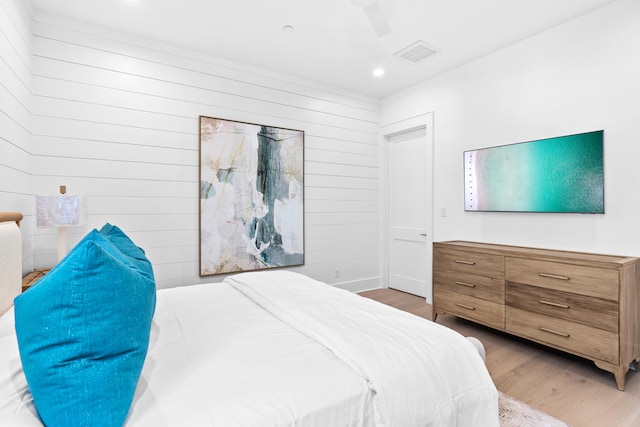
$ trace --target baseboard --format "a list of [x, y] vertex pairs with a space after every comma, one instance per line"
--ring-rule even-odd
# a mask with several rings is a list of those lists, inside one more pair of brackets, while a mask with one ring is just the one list
[[373, 277], [371, 278], [361, 279], [353, 281], [341, 282], [335, 283], [331, 285], [333, 286], [353, 292], [361, 292], [376, 289], [382, 288], [382, 281], [380, 277]]

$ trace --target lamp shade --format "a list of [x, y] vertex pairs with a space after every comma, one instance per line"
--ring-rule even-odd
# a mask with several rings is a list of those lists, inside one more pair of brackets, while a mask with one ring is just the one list
[[64, 227], [83, 225], [87, 219], [87, 215], [85, 197], [76, 195], [71, 195], [61, 194], [52, 196], [36, 196], [36, 223], [38, 228], [51, 227]]

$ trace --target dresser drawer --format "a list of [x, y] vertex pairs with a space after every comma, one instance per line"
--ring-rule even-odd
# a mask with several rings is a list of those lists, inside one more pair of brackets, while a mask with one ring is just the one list
[[451, 249], [436, 248], [434, 251], [434, 265], [437, 265], [440, 269], [459, 271], [483, 276], [494, 277], [500, 279], [504, 279], [504, 256]]
[[503, 330], [505, 325], [504, 318], [504, 305], [455, 292], [448, 291], [443, 289], [434, 288], [434, 310], [451, 314], [489, 326]]
[[618, 302], [566, 292], [509, 282], [506, 288], [506, 305], [578, 323], [612, 332], [618, 332]]
[[566, 264], [555, 262], [507, 257], [505, 261], [505, 275], [506, 281], [511, 282], [534, 285], [539, 287], [558, 290], [600, 298], [618, 301], [619, 297], [619, 271], [600, 268]]
[[619, 357], [618, 334], [572, 322], [511, 307], [506, 307], [506, 330], [510, 332], [569, 352], [615, 364], [619, 364]]
[[444, 270], [436, 268], [433, 275], [434, 281], [434, 287], [456, 292], [502, 304], [504, 303], [504, 295], [505, 289], [504, 280], [491, 277], [474, 275], [468, 273]]

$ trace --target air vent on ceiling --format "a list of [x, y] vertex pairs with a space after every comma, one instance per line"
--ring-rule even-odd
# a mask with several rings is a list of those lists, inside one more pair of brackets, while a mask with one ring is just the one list
[[438, 50], [424, 42], [420, 40], [407, 47], [395, 53], [394, 57], [407, 61], [414, 63], [417, 63], [427, 58], [432, 55], [436, 54]]

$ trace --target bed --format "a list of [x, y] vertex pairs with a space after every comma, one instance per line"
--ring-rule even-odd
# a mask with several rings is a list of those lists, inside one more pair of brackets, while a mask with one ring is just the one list
[[[146, 287], [152, 276], [142, 254], [116, 226], [109, 229], [130, 252], [103, 283], [108, 292], [94, 291], [96, 255], [89, 248], [80, 270], [76, 248], [38, 283], [15, 299], [15, 304], [0, 316], [0, 424], [15, 426], [67, 425], [188, 426], [486, 426], [498, 426], [498, 395], [476, 346], [469, 340], [443, 326], [290, 271], [280, 269], [229, 276], [222, 283], [193, 285], [147, 292]], [[72, 336], [69, 346], [93, 347], [93, 354], [76, 367], [68, 356], [45, 368], [41, 359], [30, 360], [30, 351], [46, 352], [61, 346], [59, 342], [46, 342], [54, 325], [62, 325], [66, 337], [89, 324], [101, 328], [105, 322], [109, 325], [84, 337]], [[51, 302], [74, 286], [75, 280], [90, 290], [81, 297], [84, 316], [100, 316], [105, 304], [120, 305], [108, 301], [133, 298], [135, 311], [127, 307], [122, 318], [112, 307], [103, 320], [82, 318], [83, 325], [68, 326], [78, 319], [58, 317], [71, 305], [68, 298], [62, 303]], [[117, 348], [110, 354], [102, 354], [104, 346], [137, 334], [141, 328], [139, 348], [126, 341], [127, 351]], [[104, 372], [133, 347], [134, 368], [118, 366], [106, 376]], [[44, 334], [32, 335], [27, 326], [40, 325], [48, 315], [55, 318]], [[87, 371], [88, 376], [67, 380], [94, 362], [100, 365]], [[114, 253], [104, 245], [105, 260], [99, 267], [112, 262]], [[100, 309], [90, 305], [96, 292]], [[94, 333], [106, 335], [88, 344]], [[89, 234], [100, 239], [104, 228]], [[64, 374], [57, 377], [50, 371], [62, 368]], [[113, 290], [117, 283], [129, 281], [127, 286]], [[114, 382], [115, 392], [102, 386]], [[121, 373], [131, 371], [128, 379], [120, 379]], [[64, 287], [54, 287], [57, 277]], [[5, 288], [16, 286], [9, 283], [0, 283]], [[113, 399], [123, 401], [111, 407]], [[71, 295], [79, 300], [77, 289]]]

